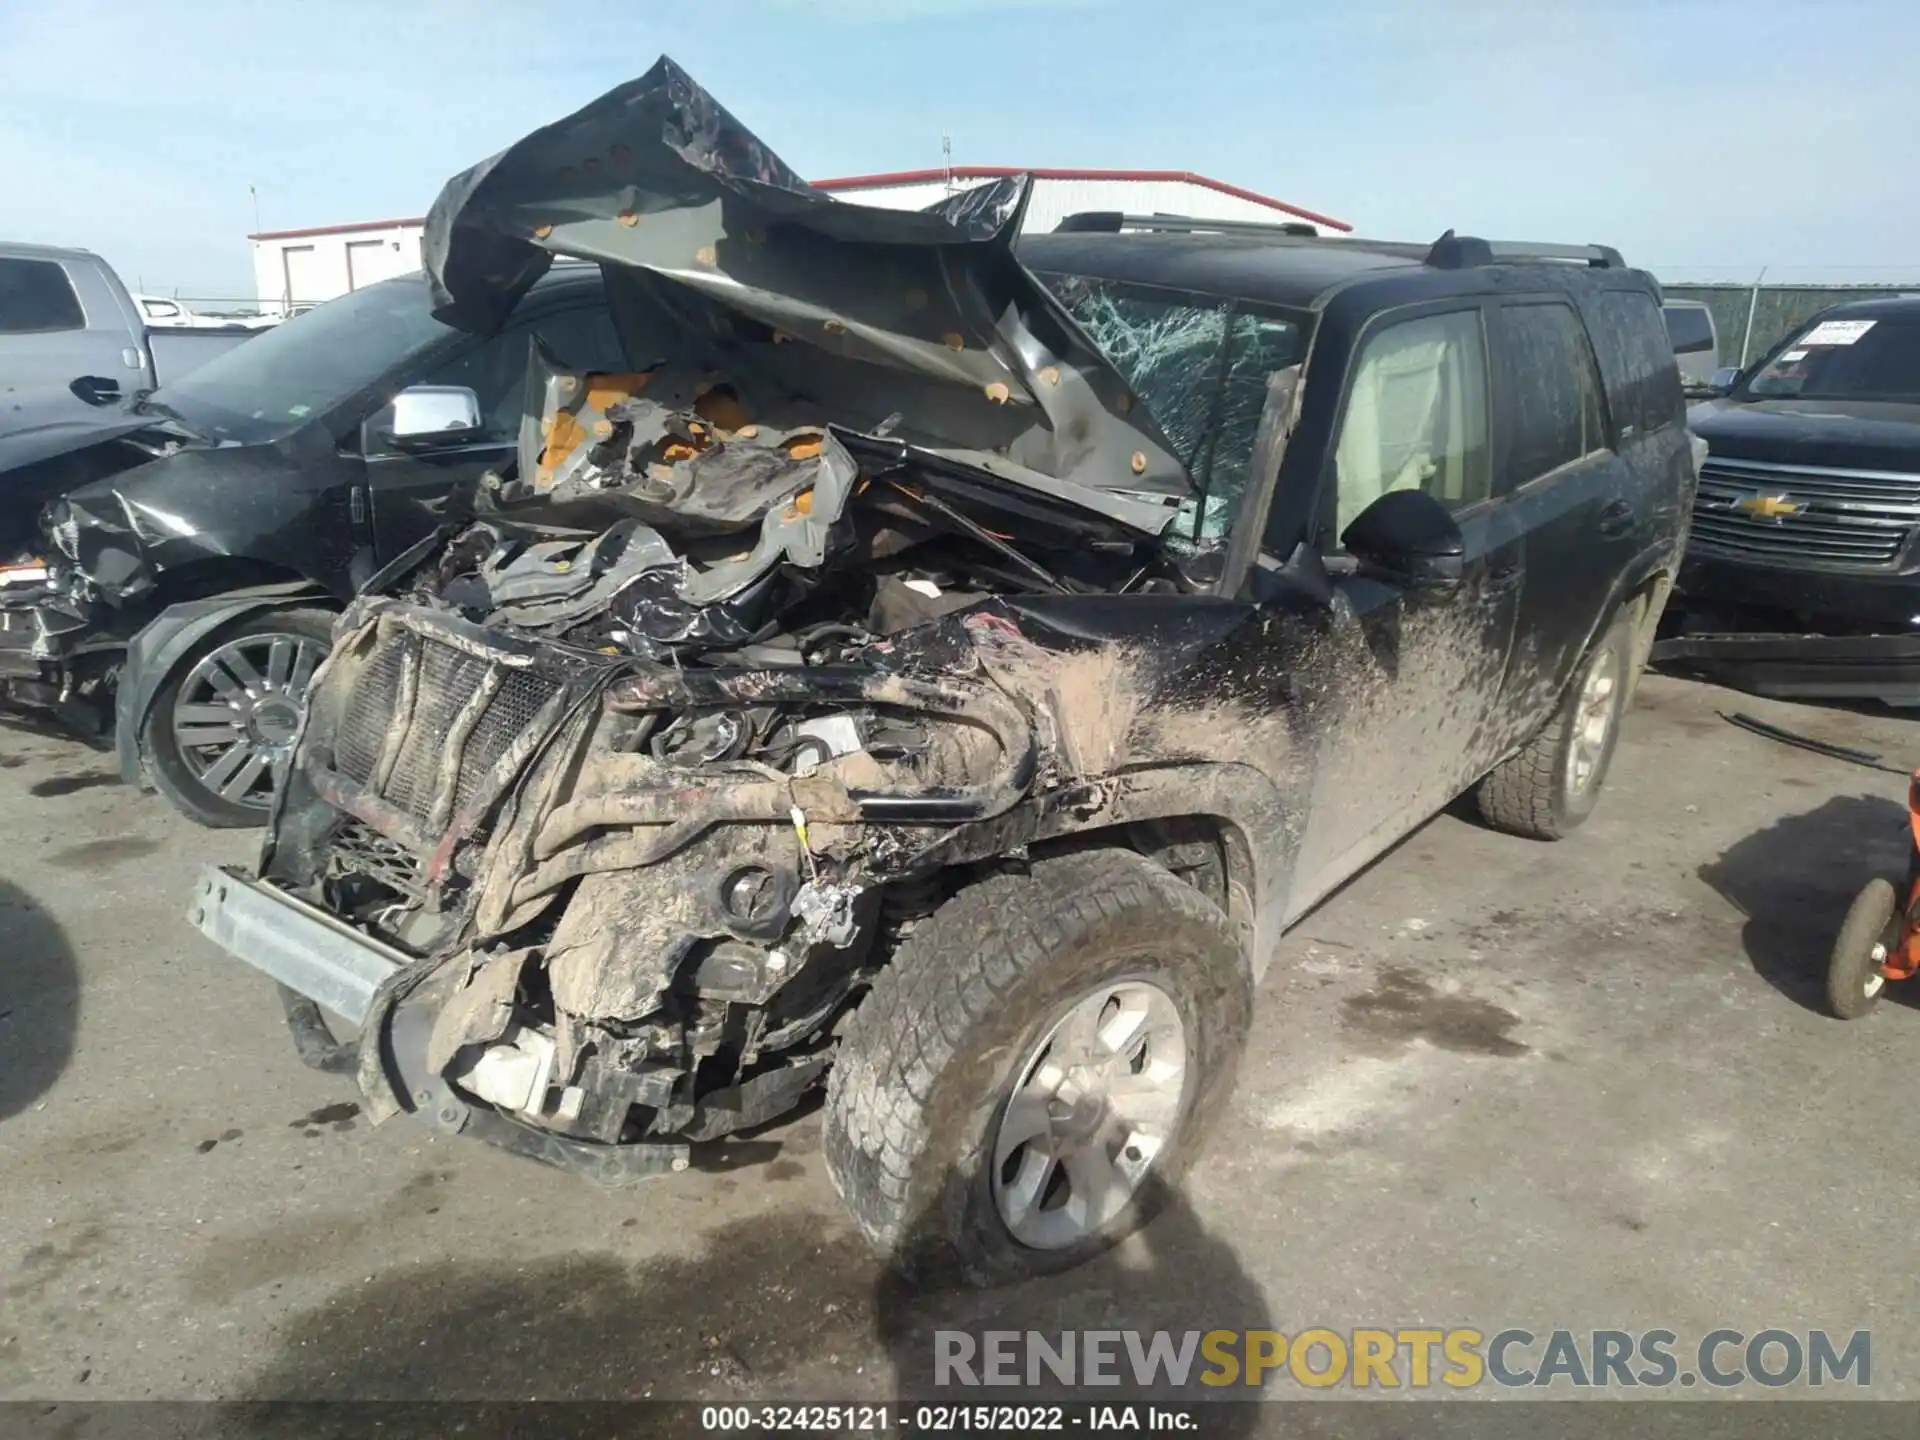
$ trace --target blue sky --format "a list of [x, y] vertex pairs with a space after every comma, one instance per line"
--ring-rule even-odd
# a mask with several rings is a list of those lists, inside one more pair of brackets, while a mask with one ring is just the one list
[[1379, 0], [1307, 5], [1285, 0], [652, 0], [585, 6], [422, 0], [236, 3], [232, 0], [0, 0], [0, 237], [87, 245], [151, 291], [250, 296], [251, 183], [268, 229], [423, 213], [447, 176], [671, 54], [804, 174], [818, 176], [938, 165], [942, 131], [951, 132], [956, 163], [1193, 169], [1357, 222], [1363, 233], [1424, 240], [1446, 228], [1508, 238], [1609, 242], [1668, 279], [1750, 277], [1920, 280], [1920, 189], [1911, 184], [1912, 149], [1920, 134], [1920, 8], [1905, 0], [1591, 0]]

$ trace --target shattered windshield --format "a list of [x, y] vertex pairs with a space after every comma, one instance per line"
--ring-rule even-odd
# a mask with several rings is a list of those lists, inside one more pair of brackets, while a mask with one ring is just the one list
[[1195, 494], [1182, 503], [1168, 540], [1199, 550], [1225, 542], [1248, 484], [1248, 473], [1269, 376], [1304, 359], [1308, 328], [1304, 317], [1255, 314], [1233, 301], [1076, 275], [1044, 272], [1041, 277], [1147, 406], [1194, 480]]
[[294, 317], [220, 355], [157, 392], [155, 400], [211, 439], [258, 444], [276, 439], [329, 410], [407, 358], [460, 333], [432, 317], [430, 293], [424, 275], [411, 275], [368, 286]]

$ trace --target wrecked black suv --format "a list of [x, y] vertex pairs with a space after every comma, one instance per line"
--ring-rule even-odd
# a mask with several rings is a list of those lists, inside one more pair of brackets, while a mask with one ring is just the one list
[[[954, 1255], [976, 1280], [1070, 1265], [1135, 1224], [1193, 1153], [1246, 1037], [1253, 981], [1288, 922], [1464, 790], [1504, 829], [1558, 837], [1588, 814], [1679, 553], [1696, 474], [1654, 283], [1603, 249], [1513, 254], [1472, 238], [1411, 247], [1090, 218], [1014, 249], [1026, 182], [997, 182], [912, 214], [849, 205], [811, 190], [669, 63], [450, 182], [428, 220], [427, 259], [447, 317], [485, 331], [558, 253], [597, 260], [640, 369], [596, 374], [545, 355], [532, 378], [518, 460], [341, 617], [254, 877], [210, 871], [192, 909], [201, 930], [281, 983], [302, 1052], [355, 1073], [376, 1118], [402, 1111], [610, 1183], [686, 1167], [688, 1146], [768, 1122], [826, 1081], [827, 1165], [859, 1225], [898, 1261]], [[360, 1028], [343, 1044], [322, 1010]]]

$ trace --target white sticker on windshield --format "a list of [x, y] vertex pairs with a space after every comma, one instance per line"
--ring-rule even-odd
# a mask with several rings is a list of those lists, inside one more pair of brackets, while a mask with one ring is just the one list
[[1861, 320], [1835, 320], [1822, 322], [1798, 342], [1800, 346], [1837, 345], [1852, 345], [1878, 323], [1871, 319]]
[[1805, 359], [1807, 351], [1803, 349], [1795, 349], [1784, 353], [1779, 358], [1779, 363], [1792, 363]]
[[312, 407], [304, 404], [299, 404], [288, 407], [288, 414], [290, 418], [303, 419], [311, 414]]

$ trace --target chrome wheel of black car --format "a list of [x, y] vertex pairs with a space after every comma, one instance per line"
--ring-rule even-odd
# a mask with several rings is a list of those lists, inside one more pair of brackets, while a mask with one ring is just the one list
[[188, 676], [170, 715], [171, 729], [188, 768], [205, 787], [231, 803], [264, 810], [271, 793], [274, 765], [288, 755], [300, 725], [307, 686], [325, 651], [307, 636], [285, 633], [249, 634], [222, 645], [201, 659]]
[[202, 823], [215, 826], [249, 826], [264, 822], [277, 774], [290, 755], [304, 714], [305, 697], [314, 673], [328, 651], [330, 616], [302, 610], [268, 614], [214, 637], [204, 649], [186, 658], [156, 695], [141, 736], [153, 780], [175, 805]]
[[1603, 647], [1594, 657], [1581, 682], [1574, 710], [1572, 734], [1567, 757], [1567, 782], [1574, 791], [1583, 794], [1595, 786], [1611, 753], [1620, 707], [1614, 692], [1622, 677], [1621, 655], [1616, 647]]

